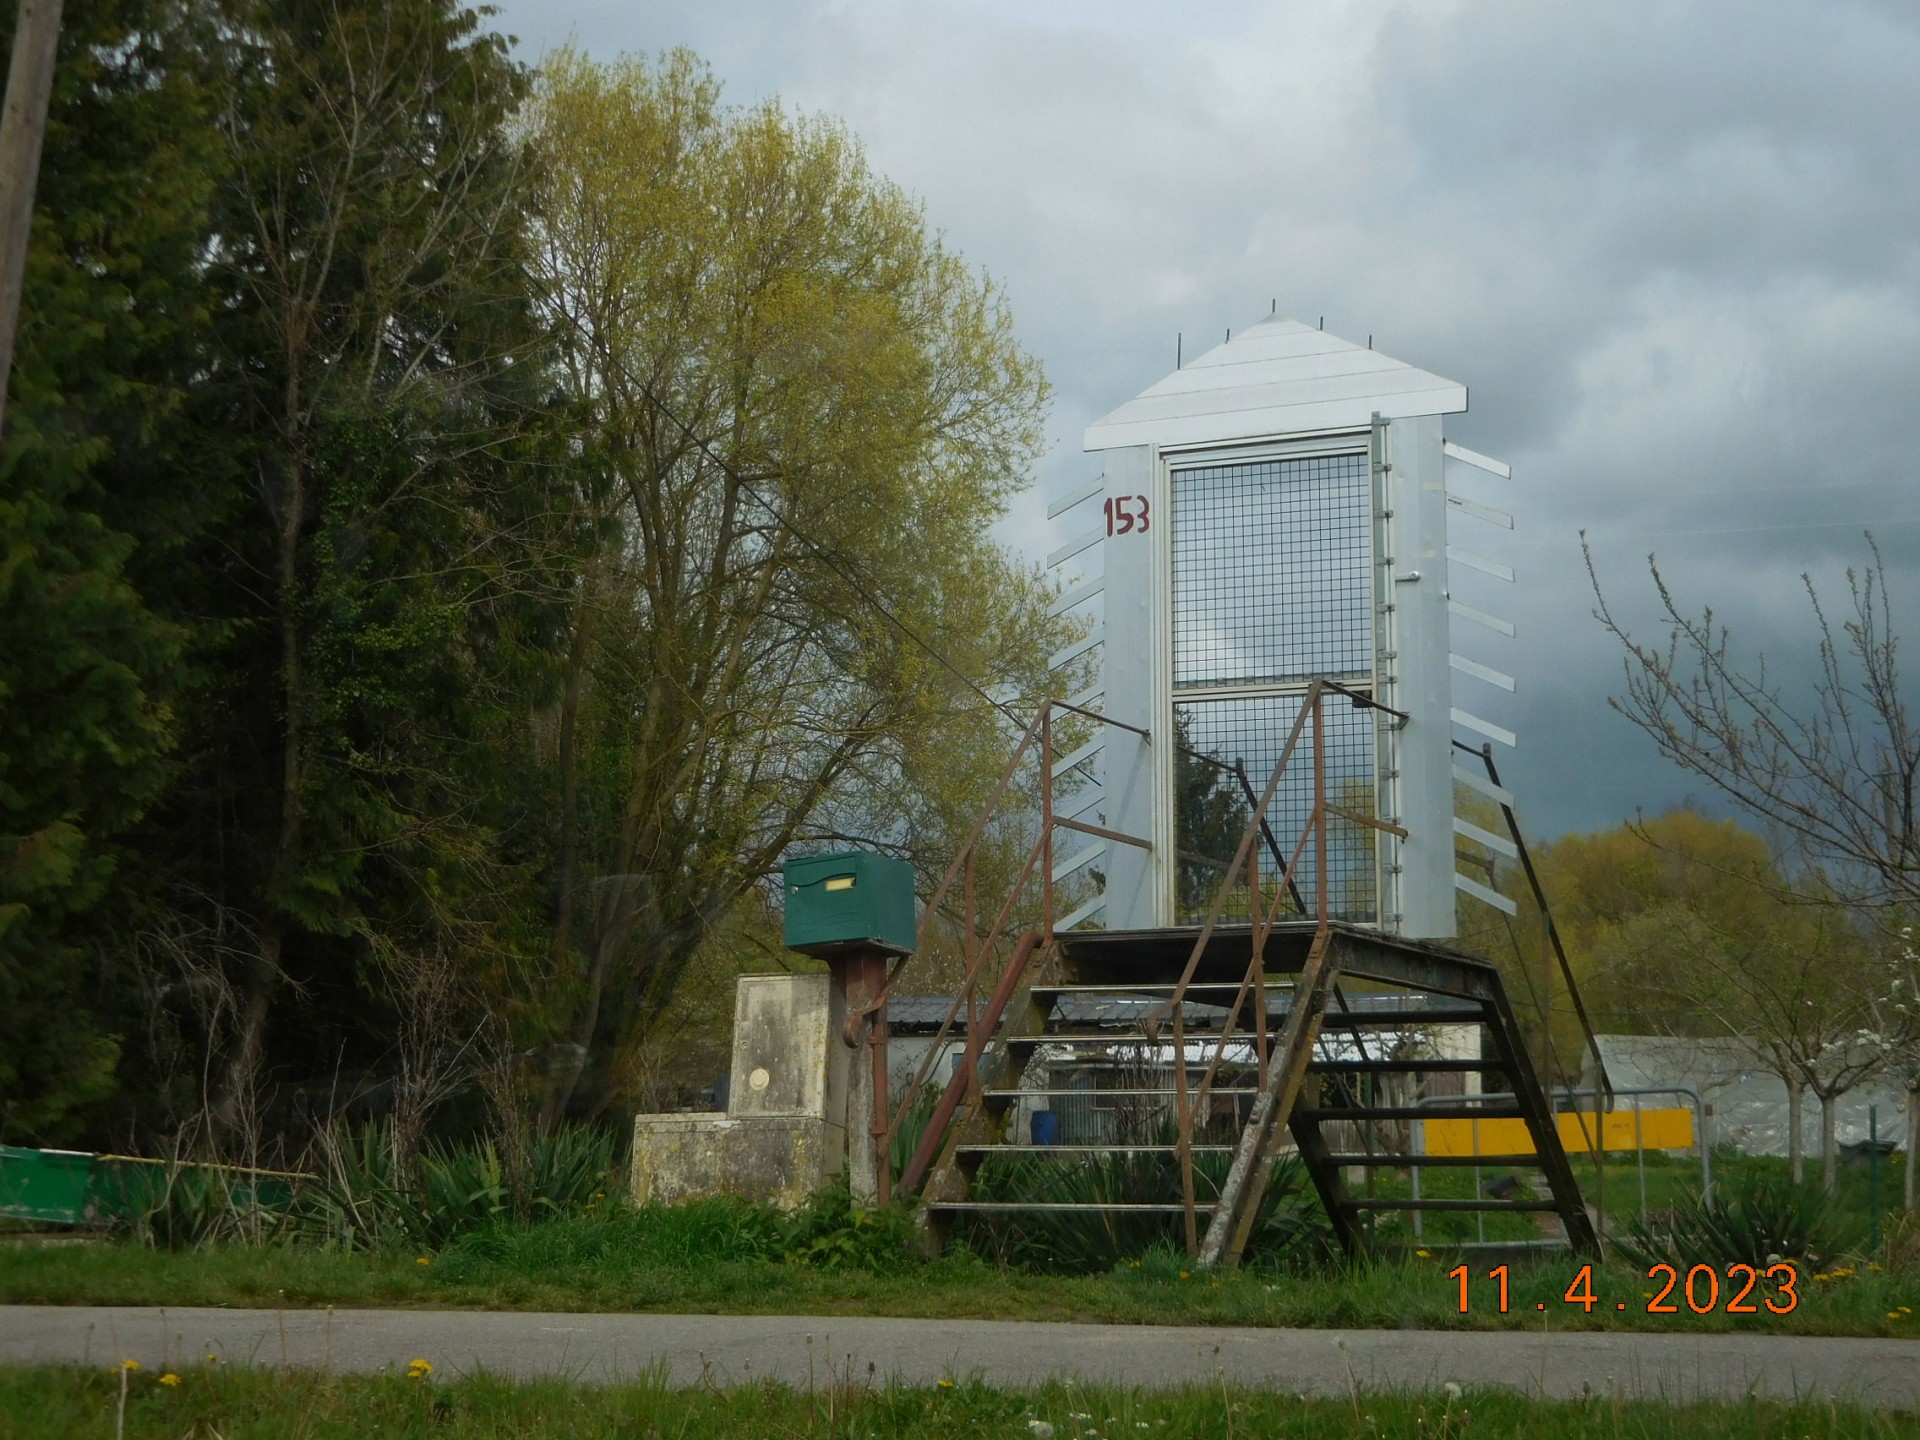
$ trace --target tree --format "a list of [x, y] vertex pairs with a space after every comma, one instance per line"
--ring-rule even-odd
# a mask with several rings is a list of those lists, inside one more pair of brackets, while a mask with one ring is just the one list
[[[1009, 699], [1038, 693], [1051, 638], [1040, 579], [1012, 562], [987, 536], [1036, 451], [1046, 390], [1037, 365], [1017, 347], [1003, 296], [929, 233], [916, 205], [869, 172], [856, 144], [833, 122], [793, 118], [774, 105], [729, 111], [700, 63], [681, 51], [658, 64], [595, 65], [570, 52], [550, 57], [527, 118], [536, 160], [537, 269], [546, 312], [561, 336], [569, 392], [584, 415], [576, 506], [599, 542], [572, 597], [563, 698], [553, 742], [561, 799], [552, 879], [560, 921], [545, 983], [562, 1032], [601, 1065], [655, 1018], [723, 915], [797, 846], [860, 841], [944, 861], [1006, 744], [1003, 720], [978, 692]], [[603, 1068], [586, 1076], [591, 1105], [607, 1097]]]
[[162, 819], [178, 839], [162, 861], [202, 931], [242, 936], [246, 962], [223, 970], [235, 1000], [218, 1109], [230, 1115], [272, 1044], [271, 1025], [285, 996], [300, 995], [322, 1024], [286, 1028], [283, 1056], [316, 1070], [370, 1030], [358, 1017], [410, 1006], [451, 955], [476, 968], [513, 943], [504, 933], [520, 879], [500, 840], [518, 716], [539, 689], [563, 585], [539, 418], [546, 376], [527, 302], [517, 157], [507, 126], [526, 84], [500, 38], [454, 0], [234, 0], [220, 54], [225, 179], [217, 194], [206, 285], [216, 300], [217, 357], [198, 389], [201, 422], [220, 438], [233, 484], [231, 510], [190, 559], [209, 627], [188, 774]]
[[196, 59], [210, 44], [203, 16], [169, 0], [76, 0], [67, 10], [48, 125], [49, 163], [41, 173], [0, 471], [0, 782], [0, 1136], [68, 1139], [90, 1106], [110, 1093], [134, 1016], [111, 938], [135, 910], [143, 885], [127, 854], [138, 823], [165, 791], [177, 728], [186, 631], [155, 597], [147, 566], [176, 549], [201, 521], [181, 477], [206, 474], [184, 396], [208, 358], [207, 309], [198, 272], [216, 174], [207, 86]]
[[[1233, 763], [1214, 753], [1199, 751], [1190, 742], [1186, 715], [1176, 707], [1174, 724], [1176, 863], [1175, 900], [1178, 915], [1196, 921], [1204, 918], [1221, 886], [1252, 811]], [[1269, 880], [1277, 866], [1263, 854], [1260, 859], [1270, 867]], [[1247, 883], [1244, 872], [1234, 878], [1237, 886]], [[1264, 787], [1265, 775], [1253, 783]]]
[[1914, 950], [1912, 925], [1902, 925], [1887, 950], [1885, 972], [1870, 1001], [1871, 1023], [1858, 1037], [1859, 1043], [1878, 1058], [1880, 1072], [1904, 1092], [1906, 1104], [1906, 1164], [1903, 1204], [1909, 1214], [1916, 1210], [1916, 1156], [1920, 1156], [1920, 954]]
[[1837, 1182], [1837, 1104], [1841, 1097], [1869, 1077], [1879, 1057], [1859, 1038], [1870, 993], [1861, 962], [1863, 943], [1872, 939], [1847, 928], [1838, 908], [1781, 907], [1776, 926], [1738, 935], [1715, 927], [1703, 913], [1681, 904], [1648, 911], [1619, 928], [1594, 957], [1598, 966], [1638, 972], [1634, 979], [1650, 997], [1665, 996], [1668, 1013], [1687, 1016], [1684, 1028], [1671, 1024], [1672, 1033], [1723, 1033], [1750, 1046], [1761, 1067], [1782, 1079], [1788, 1094], [1788, 1152], [1793, 1179], [1802, 1179], [1804, 1163], [1803, 1097], [1810, 1091], [1820, 1103], [1822, 1172], [1828, 1189]]
[[[1788, 1152], [1796, 1179], [1803, 1168], [1802, 1098], [1810, 1090], [1823, 1107], [1822, 1152], [1830, 1184], [1837, 1159], [1836, 1101], [1866, 1077], [1873, 1060], [1858, 1038], [1877, 965], [1872, 938], [1842, 906], [1797, 904], [1783, 898], [1790, 891], [1813, 894], [1816, 880], [1785, 877], [1762, 839], [1735, 823], [1681, 809], [1595, 834], [1568, 836], [1540, 850], [1536, 861], [1586, 1002], [1601, 1030], [1739, 1039], [1788, 1088]], [[1531, 930], [1524, 911], [1518, 933]]]
[[1601, 624], [1624, 648], [1625, 693], [1610, 703], [1654, 739], [1664, 756], [1702, 778], [1767, 827], [1793, 837], [1830, 872], [1850, 903], [1880, 909], [1920, 902], [1920, 727], [1902, 697], [1889, 593], [1880, 552], [1869, 534], [1870, 566], [1847, 573], [1850, 613], [1835, 629], [1809, 576], [1802, 575], [1818, 638], [1818, 662], [1806, 703], [1791, 700], [1793, 677], [1769, 672], [1764, 656], [1745, 662], [1733, 654], [1731, 633], [1708, 608], [1697, 619], [1683, 613], [1652, 556], [1648, 568], [1664, 614], [1665, 644], [1642, 644], [1616, 619], [1603, 594], [1590, 549], [1584, 551]]

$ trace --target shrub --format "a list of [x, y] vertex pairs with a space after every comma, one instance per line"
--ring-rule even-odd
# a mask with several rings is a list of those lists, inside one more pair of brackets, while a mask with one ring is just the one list
[[102, 1163], [112, 1171], [95, 1179], [101, 1214], [112, 1230], [158, 1248], [179, 1249], [226, 1243], [259, 1243], [283, 1234], [291, 1223], [291, 1210], [297, 1201], [299, 1177], [257, 1172], [215, 1165], [117, 1160]]
[[1828, 1268], [1840, 1255], [1858, 1247], [1863, 1237], [1830, 1195], [1813, 1183], [1798, 1183], [1765, 1171], [1751, 1171], [1721, 1180], [1710, 1192], [1685, 1196], [1673, 1210], [1638, 1215], [1618, 1244], [1629, 1257], [1641, 1264], [1745, 1263], [1761, 1267], [1779, 1260], [1792, 1260], [1814, 1270]]
[[354, 1130], [340, 1125], [323, 1132], [314, 1148], [316, 1176], [297, 1212], [297, 1228], [304, 1237], [353, 1249], [408, 1248], [440, 1249], [458, 1236], [505, 1222], [547, 1219], [596, 1207], [614, 1187], [618, 1142], [611, 1132], [584, 1126], [568, 1126], [531, 1145], [517, 1191], [494, 1141], [430, 1142], [420, 1153], [416, 1175], [399, 1174], [387, 1126], [374, 1122]]
[[825, 1269], [855, 1269], [880, 1272], [899, 1268], [914, 1259], [916, 1236], [910, 1211], [897, 1206], [855, 1206], [845, 1180], [810, 1196], [808, 1203], [787, 1222], [784, 1238], [784, 1258], [790, 1262]]

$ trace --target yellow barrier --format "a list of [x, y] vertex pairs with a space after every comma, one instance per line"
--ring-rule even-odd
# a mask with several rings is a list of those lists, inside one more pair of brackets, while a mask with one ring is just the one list
[[[1516, 1118], [1490, 1118], [1477, 1121], [1447, 1118], [1418, 1122], [1424, 1129], [1424, 1153], [1439, 1156], [1498, 1155], [1532, 1155], [1535, 1149], [1524, 1121]], [[1614, 1111], [1601, 1114], [1600, 1140], [1606, 1151], [1691, 1149], [1695, 1144], [1694, 1113], [1690, 1107]], [[1555, 1117], [1563, 1146], [1572, 1154], [1587, 1153], [1593, 1148], [1593, 1112], [1562, 1112]]]

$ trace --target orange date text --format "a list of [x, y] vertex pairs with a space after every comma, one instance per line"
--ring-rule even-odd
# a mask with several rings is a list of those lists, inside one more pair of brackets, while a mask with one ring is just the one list
[[[1608, 1310], [1625, 1312], [1633, 1308], [1649, 1315], [1679, 1315], [1683, 1307], [1695, 1314], [1721, 1313], [1731, 1315], [1789, 1314], [1799, 1305], [1798, 1268], [1789, 1261], [1762, 1267], [1741, 1263], [1718, 1267], [1701, 1263], [1685, 1268], [1662, 1262], [1649, 1267], [1646, 1278], [1653, 1287], [1631, 1300], [1601, 1295], [1596, 1289], [1593, 1264], [1582, 1265], [1556, 1301], [1538, 1300], [1532, 1308], [1543, 1313], [1551, 1308], [1576, 1308], [1587, 1314]], [[1485, 1272], [1484, 1281], [1463, 1263], [1447, 1273], [1456, 1282], [1458, 1313], [1466, 1314], [1477, 1305], [1505, 1314], [1512, 1308], [1509, 1267], [1501, 1264]]]

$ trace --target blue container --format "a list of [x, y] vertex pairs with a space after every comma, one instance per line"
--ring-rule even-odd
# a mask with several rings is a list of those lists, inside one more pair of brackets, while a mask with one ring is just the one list
[[1059, 1143], [1058, 1116], [1049, 1110], [1033, 1112], [1030, 1125], [1032, 1143], [1038, 1146], [1053, 1146]]

